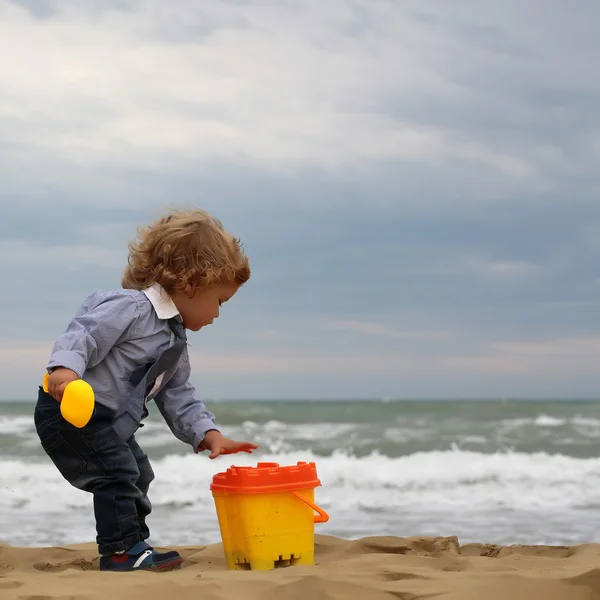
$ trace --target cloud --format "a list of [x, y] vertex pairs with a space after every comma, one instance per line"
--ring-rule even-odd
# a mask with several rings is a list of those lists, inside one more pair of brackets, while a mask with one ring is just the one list
[[371, 335], [380, 336], [396, 339], [417, 338], [429, 338], [433, 339], [446, 338], [450, 337], [453, 333], [446, 331], [399, 331], [379, 323], [355, 321], [339, 321], [331, 323], [331, 328]]
[[60, 264], [62, 269], [69, 270], [77, 270], [81, 268], [98, 267], [104, 267], [113, 268], [115, 264], [123, 263], [126, 256], [126, 251], [91, 245], [54, 245], [50, 247], [31, 244], [15, 240], [2, 240], [0, 244], [0, 264], [9, 268], [17, 264], [19, 269], [25, 269], [41, 267], [47, 269], [49, 265]]
[[6, 396], [28, 397], [19, 380], [37, 381], [52, 343], [90, 291], [118, 287], [129, 241], [138, 225], [149, 222], [171, 205], [195, 204], [215, 213], [244, 241], [254, 275], [216, 325], [192, 340], [200, 390], [218, 397], [388, 395], [592, 394], [597, 390], [596, 351], [600, 245], [598, 81], [596, 71], [598, 5], [587, 0], [575, 11], [555, 0], [521, 3], [511, 0], [484, 7], [473, 0], [410, 2], [338, 0], [280, 4], [253, 0], [210, 3], [113, 0], [102, 2], [13, 0], [0, 3], [3, 34], [0, 38], [2, 92], [0, 99], [0, 273], [5, 284], [0, 299], [0, 368]]
[[[571, 160], [558, 143], [516, 130], [522, 121], [530, 122], [541, 103], [506, 92], [488, 73], [498, 71], [516, 79], [511, 84], [548, 79], [537, 45], [548, 51], [546, 35], [526, 38], [523, 30], [504, 18], [506, 28], [478, 23], [481, 15], [460, 10], [443, 18], [435, 15], [447, 13], [443, 3], [433, 3], [427, 12], [413, 4], [332, 2], [282, 6], [224, 2], [203, 8], [188, 0], [171, 7], [148, 1], [86, 5], [70, 1], [47, 3], [40, 16], [29, 3], [2, 3], [1, 15], [6, 25], [0, 51], [14, 58], [0, 66], [0, 78], [8, 83], [0, 102], [0, 130], [5, 146], [11, 146], [10, 165], [4, 185], [18, 194], [24, 183], [19, 173], [25, 168], [37, 170], [36, 184], [64, 187], [68, 172], [71, 188], [78, 191], [85, 181], [112, 190], [104, 199], [112, 202], [131, 185], [126, 172], [152, 169], [168, 173], [192, 166], [203, 171], [223, 162], [289, 176], [307, 168], [354, 177], [389, 163], [405, 165], [401, 175], [410, 179], [415, 166], [455, 185], [462, 195], [482, 199], [494, 190], [510, 195], [547, 189]], [[485, 113], [503, 121], [508, 110], [518, 122], [500, 136], [492, 122], [487, 127], [473, 126], [473, 111], [482, 112], [481, 101], [486, 103]], [[470, 128], [457, 127], [456, 111], [464, 111]], [[573, 70], [562, 61], [559, 76], [573, 78]], [[460, 184], [465, 168], [473, 168], [468, 187]], [[466, 78], [462, 65], [467, 58], [474, 78]], [[98, 201], [96, 193], [78, 198], [78, 202]], [[459, 64], [441, 57], [460, 57]], [[110, 172], [111, 182], [102, 180]]]
[[[322, 398], [423, 397], [483, 397], [500, 396], [565, 397], [593, 395], [593, 386], [574, 394], [569, 382], [573, 377], [591, 386], [600, 373], [597, 357], [600, 346], [600, 337], [586, 338], [556, 339], [551, 342], [535, 341], [524, 343], [519, 341], [482, 346], [477, 355], [462, 354], [459, 345], [449, 352], [427, 355], [411, 352], [410, 348], [365, 353], [349, 348], [318, 353], [315, 348], [308, 352], [288, 346], [283, 352], [261, 351], [254, 348], [245, 353], [212, 348], [206, 351], [192, 347], [190, 354], [194, 382], [201, 398], [241, 397], [246, 398], [318, 397]], [[44, 369], [52, 343], [48, 342], [0, 344], [0, 364], [11, 373], [16, 397], [32, 399]], [[481, 382], [492, 382], [493, 393], [481, 388]], [[344, 392], [339, 380], [353, 383]], [[541, 379], [546, 382], [546, 389], [532, 383]]]
[[468, 355], [445, 356], [440, 360], [443, 366], [462, 371], [467, 370], [476, 375], [487, 373], [522, 374], [553, 379], [560, 373], [560, 377], [568, 379], [584, 375], [598, 376], [600, 369], [597, 358], [600, 351], [600, 336], [576, 338], [561, 338], [549, 340], [516, 341], [493, 344], [486, 348], [482, 348], [481, 354], [476, 356]]
[[592, 359], [595, 363], [600, 351], [600, 337], [594, 337], [576, 338], [563, 338], [540, 341], [526, 341], [497, 344], [495, 347], [501, 352], [507, 354], [524, 357], [538, 357], [542, 358], [551, 357], [559, 357], [567, 359], [586, 360]]
[[[91, 13], [74, 3], [56, 3], [54, 15], [41, 21], [17, 5], [4, 3], [2, 16], [7, 26], [0, 50], [20, 58], [3, 67], [0, 76], [11, 83], [0, 105], [0, 115], [29, 126], [4, 130], [12, 144], [35, 144], [36, 148], [78, 163], [83, 159], [99, 167], [108, 164], [165, 166], [179, 160], [231, 160], [278, 167], [294, 164], [316, 164], [333, 168], [348, 162], [376, 159], [427, 157], [444, 150], [445, 143], [436, 132], [392, 121], [384, 114], [363, 109], [373, 86], [398, 91], [410, 85], [437, 94], [453, 87], [429, 70], [408, 63], [401, 81], [389, 75], [393, 67], [387, 61], [399, 48], [389, 37], [373, 38], [374, 53], [362, 43], [356, 44], [339, 30], [352, 14], [347, 4], [333, 1], [328, 11], [311, 3], [305, 9], [257, 7], [221, 3], [206, 12], [185, 1], [173, 9], [146, 2], [131, 4], [125, 11], [113, 8]], [[389, 11], [385, 10], [373, 13], [379, 23]], [[204, 33], [198, 36], [198, 22]]]

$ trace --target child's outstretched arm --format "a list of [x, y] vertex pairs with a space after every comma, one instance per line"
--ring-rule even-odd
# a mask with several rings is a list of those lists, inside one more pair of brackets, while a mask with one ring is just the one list
[[189, 380], [191, 371], [186, 347], [178, 364], [176, 372], [154, 399], [161, 413], [174, 435], [183, 442], [191, 445], [196, 453], [206, 450], [211, 450], [210, 458], [215, 458], [222, 454], [229, 454], [237, 452], [251, 452], [259, 446], [250, 442], [240, 442], [224, 437], [216, 426], [213, 413], [209, 412], [203, 402], [197, 398], [195, 389]]
[[197, 451], [210, 450], [209, 458], [213, 459], [221, 455], [232, 454], [242, 452], [252, 453], [253, 450], [258, 448], [257, 444], [245, 441], [237, 441], [224, 437], [218, 430], [209, 430], [206, 434]]

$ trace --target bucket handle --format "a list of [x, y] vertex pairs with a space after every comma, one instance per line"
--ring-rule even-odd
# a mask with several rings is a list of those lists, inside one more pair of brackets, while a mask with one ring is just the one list
[[327, 512], [317, 505], [310, 501], [297, 492], [293, 491], [291, 493], [293, 494], [303, 502], [313, 509], [313, 510], [319, 514], [314, 515], [314, 523], [324, 523], [329, 520], [329, 516]]

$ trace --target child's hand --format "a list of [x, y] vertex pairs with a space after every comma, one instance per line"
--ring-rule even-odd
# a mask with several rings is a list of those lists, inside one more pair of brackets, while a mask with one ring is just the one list
[[47, 385], [49, 394], [56, 400], [61, 402], [64, 390], [68, 383], [80, 379], [77, 373], [67, 368], [61, 367], [57, 367], [49, 376]]
[[211, 452], [209, 458], [214, 459], [221, 455], [231, 454], [244, 451], [251, 454], [254, 449], [258, 448], [258, 445], [253, 443], [236, 441], [226, 438], [219, 432], [215, 430], [212, 430], [207, 432], [203, 441], [199, 446], [199, 451], [210, 450]]

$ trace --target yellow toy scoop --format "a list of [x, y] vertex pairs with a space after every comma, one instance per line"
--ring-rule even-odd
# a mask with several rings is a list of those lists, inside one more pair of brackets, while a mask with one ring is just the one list
[[[65, 420], [78, 428], [86, 426], [93, 415], [95, 403], [93, 388], [84, 380], [79, 379], [68, 383], [64, 390], [62, 400], [60, 403], [60, 411]], [[49, 376], [47, 372], [44, 377], [42, 387], [47, 394], [48, 390], [47, 384]]]

